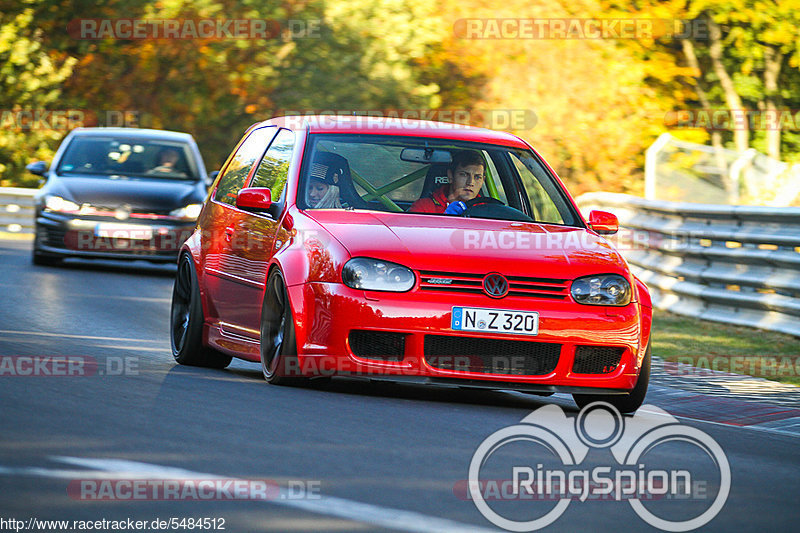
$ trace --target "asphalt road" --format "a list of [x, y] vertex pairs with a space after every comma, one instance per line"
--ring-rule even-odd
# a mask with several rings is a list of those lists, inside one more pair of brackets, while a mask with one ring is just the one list
[[[554, 430], [563, 434], [572, 428], [577, 412], [568, 396], [537, 397], [516, 393], [383, 384], [344, 379], [304, 388], [270, 386], [263, 382], [258, 365], [236, 361], [225, 371], [176, 366], [169, 351], [168, 320], [174, 266], [77, 261], [58, 267], [32, 267], [28, 242], [0, 241], [0, 478], [0, 531], [37, 525], [29, 520], [139, 520], [154, 532], [153, 520], [174, 518], [215, 519], [205, 530], [218, 531], [223, 518], [225, 531], [461, 531], [496, 528], [464, 494], [470, 462], [479, 445], [497, 430], [516, 424], [533, 411], [546, 406], [563, 407], [567, 415]], [[730, 493], [721, 511], [702, 530], [706, 531], [790, 531], [800, 522], [800, 436], [769, 423], [799, 413], [777, 403], [744, 402], [690, 390], [675, 380], [653, 385], [646, 402], [676, 415], [683, 432], [698, 430], [718, 443], [731, 467]], [[685, 469], [702, 481], [690, 499], [662, 499], [645, 505], [665, 520], [689, 520], [710, 506], [723, 481], [710, 457], [687, 443], [672, 442], [646, 452], [649, 467]], [[225, 489], [211, 501], [188, 494], [164, 500], [140, 494], [125, 501], [121, 481], [165, 481], [185, 480], [251, 480], [251, 489], [263, 481], [272, 491], [269, 499], [225, 500]], [[574, 501], [545, 531], [637, 531], [658, 530], [636, 514], [627, 501]], [[511, 465], [528, 465], [533, 469], [555, 465], [555, 455], [533, 442], [518, 441], [487, 458], [481, 479], [510, 479]], [[489, 503], [502, 516], [518, 521], [541, 517], [554, 503], [515, 500]], [[591, 448], [579, 466], [587, 469], [618, 465], [608, 448]], [[652, 406], [640, 410], [641, 419], [657, 425], [667, 419]], [[76, 375], [51, 375], [69, 372], [42, 357], [68, 356]], [[114, 486], [113, 499], [94, 501], [103, 487]], [[81, 524], [43, 529], [50, 531], [79, 531]], [[36, 357], [40, 367], [18, 366]], [[100, 524], [99, 530], [111, 530], [111, 523]], [[748, 413], [750, 422], [735, 422]]]

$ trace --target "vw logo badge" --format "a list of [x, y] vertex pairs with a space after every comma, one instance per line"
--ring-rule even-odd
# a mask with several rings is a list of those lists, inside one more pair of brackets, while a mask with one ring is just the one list
[[501, 298], [507, 295], [509, 288], [509, 284], [506, 278], [502, 275], [498, 273], [490, 273], [483, 279], [483, 288], [487, 295], [494, 298]]

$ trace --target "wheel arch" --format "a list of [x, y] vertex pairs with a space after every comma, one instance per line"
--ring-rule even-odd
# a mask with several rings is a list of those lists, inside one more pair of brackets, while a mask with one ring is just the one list
[[639, 351], [637, 359], [637, 365], [640, 369], [647, 350], [650, 346], [652, 326], [652, 302], [650, 293], [645, 283], [634, 275], [635, 287], [640, 317], [640, 340]]

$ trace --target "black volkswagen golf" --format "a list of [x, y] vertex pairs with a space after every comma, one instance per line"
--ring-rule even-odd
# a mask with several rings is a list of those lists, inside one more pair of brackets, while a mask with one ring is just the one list
[[33, 260], [35, 264], [54, 264], [66, 257], [117, 259], [142, 259], [159, 262], [175, 262], [180, 245], [191, 234], [207, 192], [208, 179], [201, 155], [193, 138], [189, 134], [158, 130], [123, 128], [78, 128], [69, 133], [60, 146], [49, 168], [43, 161], [32, 163], [26, 168], [31, 172], [44, 177], [47, 181], [36, 196], [36, 215]]

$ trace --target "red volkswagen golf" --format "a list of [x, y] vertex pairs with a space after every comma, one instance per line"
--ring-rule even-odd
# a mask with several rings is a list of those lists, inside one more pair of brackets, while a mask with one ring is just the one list
[[171, 334], [173, 354], [179, 363], [223, 368], [235, 357], [261, 363], [265, 380], [276, 385], [332, 375], [365, 375], [378, 379], [525, 391], [540, 394], [571, 392], [579, 406], [602, 399], [629, 413], [642, 404], [649, 380], [651, 305], [647, 287], [633, 275], [624, 259], [601, 235], [617, 232], [616, 216], [595, 210], [585, 221], [558, 177], [529, 144], [514, 135], [450, 124], [371, 117], [277, 117], [250, 127], [222, 168], [203, 206], [196, 230], [182, 248], [172, 301]]

